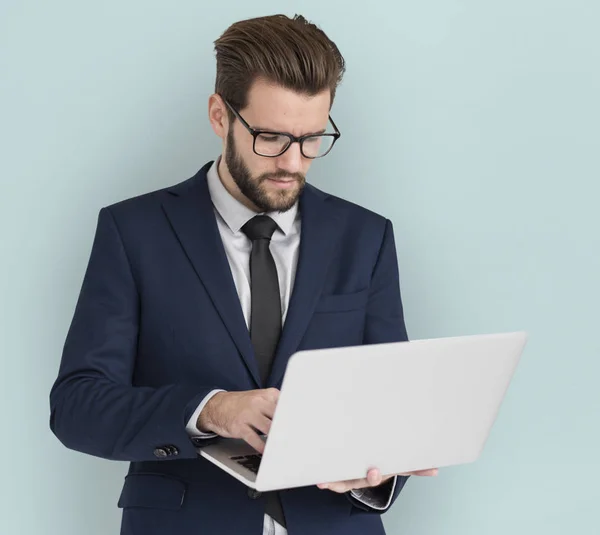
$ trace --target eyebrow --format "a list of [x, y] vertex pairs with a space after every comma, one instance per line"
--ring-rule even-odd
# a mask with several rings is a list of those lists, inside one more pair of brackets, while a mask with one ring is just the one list
[[[294, 135], [288, 132], [281, 131], [269, 128], [257, 126], [252, 126], [250, 127], [257, 131], [276, 134], [281, 134]], [[322, 129], [315, 132], [310, 132], [297, 137], [303, 137], [307, 136], [324, 134], [326, 131], [326, 129]]]

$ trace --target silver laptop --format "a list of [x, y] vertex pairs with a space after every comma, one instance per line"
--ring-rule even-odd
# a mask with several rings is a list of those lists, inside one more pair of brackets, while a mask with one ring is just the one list
[[299, 351], [290, 358], [283, 381], [279, 400], [262, 456], [242, 440], [222, 439], [199, 450], [200, 454], [248, 486], [259, 491], [269, 491], [365, 477], [371, 467], [378, 467], [383, 475], [469, 463], [479, 459], [527, 340], [526, 332], [512, 332], [349, 347]]

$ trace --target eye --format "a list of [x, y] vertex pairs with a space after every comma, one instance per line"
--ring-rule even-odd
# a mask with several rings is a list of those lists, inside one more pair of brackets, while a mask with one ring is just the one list
[[281, 143], [282, 141], [282, 136], [269, 134], [261, 134], [258, 136], [258, 140], [262, 142], [271, 143]]
[[305, 139], [305, 143], [313, 144], [317, 144], [321, 142], [321, 136], [314, 136]]

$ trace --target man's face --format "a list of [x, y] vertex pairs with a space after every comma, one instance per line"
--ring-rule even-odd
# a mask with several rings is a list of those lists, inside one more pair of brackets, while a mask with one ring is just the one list
[[[260, 156], [253, 152], [253, 137], [240, 121], [236, 119], [229, 126], [225, 149], [225, 163], [233, 180], [243, 195], [260, 211], [287, 211], [295, 204], [305, 184], [305, 176], [312, 162], [301, 154], [299, 143], [293, 143], [284, 154], [273, 158]], [[329, 89], [312, 97], [304, 96], [283, 88], [258, 81], [251, 87], [248, 97], [248, 104], [243, 110], [239, 110], [241, 115], [252, 128], [287, 133], [297, 136], [324, 131], [328, 123], [330, 103]]]

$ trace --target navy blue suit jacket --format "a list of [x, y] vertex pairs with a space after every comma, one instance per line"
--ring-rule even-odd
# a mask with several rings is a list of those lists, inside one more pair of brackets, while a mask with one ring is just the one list
[[[143, 535], [205, 533], [261, 535], [265, 497], [251, 498], [245, 486], [198, 455], [196, 448], [208, 443], [190, 439], [184, 425], [202, 398], [214, 388], [237, 391], [280, 386], [288, 359], [296, 350], [402, 341], [407, 340], [402, 307], [392, 222], [366, 209], [306, 185], [300, 199], [302, 222], [298, 266], [289, 309], [268, 382], [263, 384], [218, 229], [206, 181], [209, 162], [193, 177], [174, 186], [101, 208], [88, 266], [65, 344], [57, 379], [50, 392], [50, 429], [66, 447], [98, 457], [130, 463], [118, 504], [123, 510], [122, 535]], [[310, 486], [280, 492], [290, 535], [348, 535], [383, 534], [380, 512], [356, 501], [352, 496]], [[407, 478], [399, 476], [393, 498], [397, 498]]]

